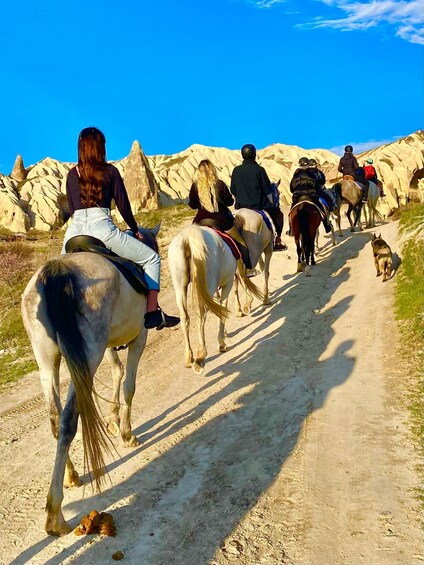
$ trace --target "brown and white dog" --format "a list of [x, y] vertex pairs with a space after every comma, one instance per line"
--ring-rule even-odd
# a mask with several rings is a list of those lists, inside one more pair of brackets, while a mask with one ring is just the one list
[[392, 252], [390, 246], [381, 238], [381, 234], [379, 235], [373, 234], [373, 238], [371, 242], [373, 253], [375, 265], [377, 273], [377, 277], [383, 274], [383, 282], [387, 281], [390, 278], [392, 269]]

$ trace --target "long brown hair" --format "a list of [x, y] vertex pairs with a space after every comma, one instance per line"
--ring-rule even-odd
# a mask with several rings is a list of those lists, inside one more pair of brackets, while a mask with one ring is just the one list
[[218, 201], [218, 181], [219, 181], [216, 169], [213, 163], [207, 159], [200, 161], [194, 178], [197, 186], [199, 201], [203, 208], [210, 212], [219, 212]]
[[78, 163], [79, 183], [81, 190], [81, 202], [87, 207], [94, 207], [101, 201], [104, 185], [106, 180], [107, 172], [106, 150], [105, 146], [106, 142], [104, 134], [95, 127], [89, 127], [82, 130], [79, 135], [78, 142]]

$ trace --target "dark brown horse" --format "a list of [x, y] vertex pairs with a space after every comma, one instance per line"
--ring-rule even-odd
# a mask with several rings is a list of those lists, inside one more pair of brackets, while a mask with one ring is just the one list
[[289, 217], [291, 232], [294, 237], [297, 249], [298, 259], [297, 272], [301, 272], [305, 269], [306, 276], [310, 276], [309, 264], [315, 265], [314, 250], [314, 244], [317, 230], [321, 222], [321, 215], [317, 206], [309, 200], [301, 200], [290, 210]]

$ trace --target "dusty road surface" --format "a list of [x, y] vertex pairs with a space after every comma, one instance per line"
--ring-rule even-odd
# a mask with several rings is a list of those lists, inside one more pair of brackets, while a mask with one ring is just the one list
[[[419, 483], [415, 467], [417, 460], [408, 437], [408, 416], [402, 400], [407, 382], [397, 351], [397, 337], [392, 308], [393, 281], [384, 284], [375, 275], [370, 243], [371, 231], [351, 234], [346, 230], [334, 249], [326, 237], [320, 239], [324, 248], [310, 278], [295, 273], [296, 262], [293, 241], [289, 240], [289, 251], [274, 254], [271, 266], [272, 307], [262, 307], [256, 302], [251, 316], [240, 319], [231, 317], [228, 323], [228, 352], [217, 355], [217, 319], [208, 319], [208, 356], [205, 374], [200, 377], [184, 367], [181, 329], [152, 332], [139, 369], [138, 386], [133, 409], [133, 426], [141, 446], [127, 450], [115, 441], [119, 455], [108, 466], [110, 481], [100, 495], [86, 487], [65, 491], [64, 514], [74, 528], [91, 509], [113, 513], [118, 531], [115, 538], [97, 536], [52, 538], [44, 534], [44, 506], [51, 476], [55, 448], [36, 373], [1, 394], [0, 435], [0, 564], [111, 564], [114, 552], [123, 551], [124, 563], [146, 565], [260, 565], [294, 564], [333, 565], [351, 564], [412, 565], [424, 562], [420, 510], [413, 491]], [[396, 252], [398, 248], [396, 223], [389, 223], [378, 229]], [[102, 365], [95, 387], [107, 396], [110, 385], [107, 367]], [[71, 452], [76, 467], [82, 472], [81, 438], [78, 434]], [[176, 312], [171, 290], [162, 299], [170, 312]]]

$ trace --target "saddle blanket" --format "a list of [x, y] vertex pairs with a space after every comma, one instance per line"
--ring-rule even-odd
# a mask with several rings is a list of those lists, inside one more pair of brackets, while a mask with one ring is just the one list
[[262, 216], [266, 225], [273, 233], [274, 239], [276, 238], [276, 231], [275, 226], [269, 214], [264, 210], [254, 210], [257, 212]]
[[325, 199], [320, 196], [319, 195], [319, 200], [322, 205], [323, 205], [324, 209], [328, 211], [329, 214], [330, 210], [328, 204], [325, 200]]
[[218, 234], [229, 247], [232, 253], [236, 260], [238, 260], [242, 258], [242, 256], [240, 251], [235, 241], [227, 234], [215, 228], [210, 228], [213, 229]]
[[315, 207], [319, 212], [322, 219], [325, 219], [326, 217], [324, 212], [316, 203], [311, 201], [312, 200], [302, 200], [294, 205], [290, 210], [289, 215], [290, 216], [293, 210], [301, 204], [307, 202]]

